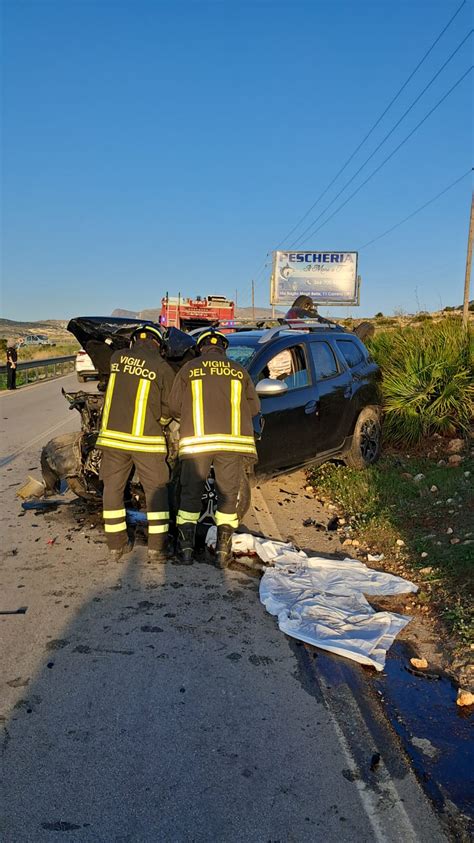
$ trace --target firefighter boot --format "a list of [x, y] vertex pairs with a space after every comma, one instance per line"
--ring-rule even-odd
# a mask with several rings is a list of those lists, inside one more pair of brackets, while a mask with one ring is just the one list
[[167, 535], [159, 536], [159, 542], [155, 539], [153, 548], [148, 547], [147, 560], [149, 564], [164, 564], [167, 560], [169, 555], [168, 552], [168, 539]]
[[222, 569], [227, 568], [232, 560], [232, 538], [234, 531], [230, 525], [224, 524], [217, 527], [217, 539], [216, 554], [217, 566]]
[[124, 555], [130, 553], [133, 548], [133, 544], [129, 541], [121, 547], [117, 549], [109, 549], [109, 556], [112, 561], [119, 562]]
[[193, 557], [196, 527], [195, 523], [187, 522], [188, 523], [179, 524], [177, 528], [178, 533], [177, 542], [177, 550], [178, 560], [185, 565], [192, 565], [194, 560]]

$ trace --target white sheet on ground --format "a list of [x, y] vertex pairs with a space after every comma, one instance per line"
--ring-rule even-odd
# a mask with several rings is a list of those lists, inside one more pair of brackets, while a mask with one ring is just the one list
[[392, 595], [418, 591], [416, 585], [402, 578], [383, 572], [373, 570], [360, 561], [349, 558], [342, 560], [309, 557], [289, 544], [260, 538], [246, 534], [235, 534], [233, 541], [233, 551], [237, 553], [256, 552], [264, 563], [273, 566], [266, 569], [260, 584], [260, 598], [269, 613], [277, 616], [280, 629], [290, 636], [381, 670], [384, 668], [386, 653], [398, 633], [409, 622], [410, 617], [384, 611], [376, 612], [363, 595]]

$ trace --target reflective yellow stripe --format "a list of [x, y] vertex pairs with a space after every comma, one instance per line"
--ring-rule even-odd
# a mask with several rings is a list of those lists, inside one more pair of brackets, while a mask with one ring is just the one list
[[153, 520], [168, 520], [169, 518], [169, 511], [164, 511], [160, 512], [148, 512], [147, 515], [148, 521]]
[[228, 514], [216, 511], [215, 516], [215, 522], [217, 526], [226, 525], [236, 528], [239, 526], [239, 522], [238, 518], [237, 513]]
[[236, 442], [242, 444], [254, 444], [254, 436], [235, 436], [231, 434], [208, 434], [202, 436], [184, 437], [180, 440], [180, 444], [185, 446], [190, 445], [199, 444], [207, 442], [212, 443], [220, 443], [218, 442], [231, 443]]
[[203, 443], [199, 445], [186, 446], [182, 448], [179, 448], [179, 456], [197, 454], [201, 453], [230, 452], [246, 454], [256, 455], [256, 449], [254, 445], [224, 444], [214, 443]]
[[170, 417], [161, 417], [159, 421], [160, 421], [160, 425], [161, 424], [164, 426], [168, 425], [171, 422], [172, 418]]
[[146, 443], [153, 444], [165, 443], [166, 439], [163, 435], [153, 436], [149, 436], [143, 435], [138, 437], [130, 433], [103, 428], [100, 435], [105, 435], [110, 438], [115, 438], [132, 442], [137, 441], [144, 444]]
[[103, 510], [103, 518], [106, 519], [111, 519], [121, 517], [125, 517], [126, 513], [125, 507], [121, 509], [115, 510]]
[[231, 380], [231, 399], [232, 421], [232, 435], [236, 436], [240, 436], [241, 424], [241, 416], [240, 409], [241, 401], [242, 383], [238, 380]]
[[132, 435], [140, 437], [144, 434], [143, 433], [146, 415], [146, 410], [149, 393], [151, 385], [151, 381], [147, 379], [140, 379], [139, 385], [137, 390], [134, 415], [132, 425]]
[[149, 525], [148, 529], [148, 533], [150, 534], [167, 533], [168, 531], [168, 525], [166, 524], [162, 524], [160, 525]]
[[166, 454], [167, 450], [166, 445], [157, 445], [147, 444], [143, 445], [132, 442], [127, 443], [109, 439], [106, 436], [102, 435], [98, 437], [96, 444], [97, 447], [104, 447], [131, 452], [154, 453]]
[[200, 512], [190, 512], [179, 510], [177, 516], [176, 523], [178, 524], [191, 523], [195, 523], [199, 520]]
[[106, 397], [105, 399], [101, 425], [104, 430], [107, 426], [110, 410], [115, 384], [116, 377], [116, 373], [112, 373], [110, 376], [107, 388]]
[[114, 533], [127, 530], [126, 529], [126, 524], [125, 522], [121, 522], [118, 524], [104, 524], [104, 526], [105, 532], [112, 533]]
[[202, 384], [202, 380], [192, 380], [192, 387], [193, 409], [193, 417], [194, 431], [196, 436], [202, 436], [204, 433], [204, 416], [203, 407]]

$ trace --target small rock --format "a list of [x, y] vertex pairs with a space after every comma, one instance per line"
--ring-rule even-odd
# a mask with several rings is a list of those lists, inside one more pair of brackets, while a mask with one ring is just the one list
[[419, 473], [413, 477], [413, 479], [415, 483], [420, 483], [424, 478], [425, 480], [425, 476], [423, 473]]
[[432, 573], [433, 569], [433, 567], [431, 566], [427, 566], [421, 569], [420, 568], [420, 573], [424, 575], [428, 575]]
[[306, 491], [304, 492], [310, 493], [308, 492], [313, 492], [314, 490], [312, 486], [306, 486], [304, 490]]
[[383, 553], [376, 555], [368, 553], [367, 558], [368, 562], [379, 562], [383, 560], [384, 559], [384, 555]]
[[425, 551], [424, 550], [421, 554], [421, 558], [426, 558], [428, 557], [428, 553]]
[[458, 438], [450, 440], [448, 445], [447, 450], [450, 454], [457, 454], [461, 453], [464, 449], [464, 441]]
[[456, 454], [454, 454], [449, 457], [448, 462], [449, 466], [454, 467], [459, 466], [463, 459], [460, 455]]
[[451, 545], [455, 545], [460, 543], [460, 539], [456, 537], [449, 540]]
[[415, 736], [411, 738], [411, 742], [418, 748], [426, 755], [431, 758], [437, 758], [439, 754], [439, 750], [426, 738], [419, 738]]
[[401, 539], [397, 539], [396, 541], [396, 545], [399, 547], [403, 547], [405, 546], [405, 542]]
[[453, 498], [449, 498], [446, 500], [446, 504], [452, 504], [454, 503], [454, 499]]
[[474, 705], [474, 693], [465, 690], [459, 689], [457, 698], [456, 702], [458, 706], [469, 706]]
[[437, 462], [437, 466], [442, 467], [442, 466], [446, 466], [446, 461], [443, 459], [441, 459]]
[[410, 663], [414, 668], [419, 669], [425, 669], [428, 667], [428, 663], [426, 659], [424, 658], [410, 658]]
[[358, 540], [354, 539], [352, 540], [352, 544], [354, 547], [358, 547], [360, 546], [360, 542]]
[[342, 543], [343, 546], [352, 546], [353, 542], [352, 539], [345, 539]]
[[345, 518], [340, 518], [342, 517], [338, 518], [338, 522], [341, 526], [346, 524], [347, 523]]
[[446, 534], [449, 535], [453, 534], [454, 530], [452, 529], [454, 528], [448, 527], [446, 531]]
[[464, 477], [469, 478], [471, 476], [471, 472], [469, 471], [465, 471], [464, 473]]
[[438, 487], [436, 485], [432, 485], [430, 489], [431, 494], [432, 493], [435, 493], [439, 491]]

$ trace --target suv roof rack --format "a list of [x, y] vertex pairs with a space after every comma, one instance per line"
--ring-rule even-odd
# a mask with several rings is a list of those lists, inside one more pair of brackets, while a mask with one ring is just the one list
[[314, 318], [308, 319], [296, 318], [298, 319], [278, 319], [279, 325], [266, 331], [258, 341], [259, 344], [265, 343], [276, 336], [281, 333], [286, 333], [292, 330], [303, 332], [316, 332], [322, 329], [330, 329], [345, 332], [344, 327], [332, 321], [319, 316]]

